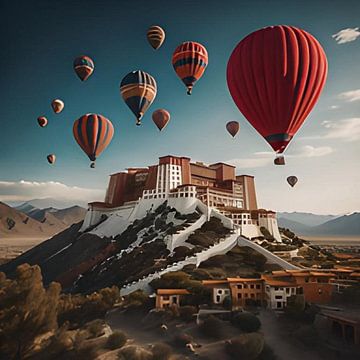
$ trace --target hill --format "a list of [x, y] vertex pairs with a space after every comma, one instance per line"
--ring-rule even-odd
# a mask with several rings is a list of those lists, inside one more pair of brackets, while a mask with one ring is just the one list
[[312, 229], [313, 233], [321, 235], [339, 235], [356, 236], [360, 236], [360, 213], [354, 213], [350, 215], [345, 215], [329, 221], [325, 223], [315, 227]]
[[339, 216], [331, 215], [319, 215], [310, 213], [298, 212], [278, 212], [277, 215], [278, 219], [283, 219], [287, 220], [310, 227], [317, 226], [334, 219]]

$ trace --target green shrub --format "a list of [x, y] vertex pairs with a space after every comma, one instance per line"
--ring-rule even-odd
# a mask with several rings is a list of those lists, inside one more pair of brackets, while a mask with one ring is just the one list
[[106, 347], [112, 350], [123, 347], [125, 344], [127, 340], [127, 336], [124, 332], [120, 331], [115, 331], [109, 336], [107, 340]]
[[264, 338], [262, 334], [256, 333], [252, 333], [250, 334], [242, 334], [237, 337], [232, 339], [226, 343], [226, 351], [233, 359], [250, 360], [256, 360], [263, 350], [264, 346]]
[[255, 332], [259, 330], [261, 326], [261, 322], [260, 321], [256, 316], [251, 313], [247, 312], [240, 312], [236, 314], [235, 314], [232, 319], [232, 324], [237, 327], [243, 331], [248, 333]]
[[156, 343], [158, 344], [154, 344], [151, 350], [151, 351], [153, 355], [153, 360], [168, 360], [172, 354], [172, 348], [168, 345], [164, 343]]

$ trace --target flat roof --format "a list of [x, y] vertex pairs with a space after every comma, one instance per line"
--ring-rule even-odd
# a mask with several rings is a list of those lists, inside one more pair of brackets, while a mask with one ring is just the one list
[[235, 168], [237, 167], [223, 162], [215, 162], [217, 163], [210, 164], [209, 167], [219, 165], [224, 165], [234, 168]]
[[186, 295], [191, 293], [188, 290], [184, 289], [157, 289], [157, 295]]

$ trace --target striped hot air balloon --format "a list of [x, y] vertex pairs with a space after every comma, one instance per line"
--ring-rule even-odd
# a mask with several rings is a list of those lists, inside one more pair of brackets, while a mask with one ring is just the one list
[[136, 125], [141, 125], [141, 120], [143, 116], [154, 100], [156, 96], [157, 92], [157, 85], [155, 79], [149, 74], [141, 70], [137, 70], [129, 73], [122, 79], [120, 86], [120, 92], [125, 102], [130, 109], [135, 115], [137, 120]]
[[95, 167], [95, 161], [98, 156], [103, 152], [110, 143], [113, 137], [114, 132], [114, 128], [110, 120], [101, 115], [90, 113], [82, 116], [74, 122], [73, 129], [73, 134], [76, 141], [92, 162], [91, 167]]
[[155, 25], [150, 27], [147, 32], [147, 38], [151, 46], [156, 50], [160, 48], [163, 43], [165, 39], [165, 31], [159, 26]]
[[191, 96], [192, 89], [195, 83], [200, 79], [204, 72], [208, 64], [208, 54], [206, 48], [199, 43], [190, 41], [189, 42], [185, 42], [178, 46], [173, 53], [172, 62], [174, 69], [178, 76], [183, 82], [187, 88], [187, 94]]
[[89, 57], [84, 55], [77, 57], [74, 61], [73, 66], [76, 73], [81, 80], [81, 81], [85, 81], [90, 77], [94, 70], [94, 63], [92, 59]]

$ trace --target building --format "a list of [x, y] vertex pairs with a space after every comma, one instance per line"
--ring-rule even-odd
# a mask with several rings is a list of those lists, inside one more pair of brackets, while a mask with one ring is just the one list
[[104, 202], [89, 203], [90, 210], [107, 213], [115, 208], [130, 206], [141, 201], [146, 202], [158, 203], [159, 201], [196, 198], [209, 207], [215, 209], [232, 220], [234, 224], [240, 227], [242, 235], [249, 238], [257, 237], [262, 235], [260, 228], [265, 226], [277, 241], [281, 241], [275, 212], [258, 208], [255, 188], [254, 177], [249, 175], [236, 175], [234, 166], [220, 162], [208, 165], [200, 162], [191, 163], [190, 158], [167, 155], [159, 158], [158, 164], [143, 168], [129, 168], [123, 172], [111, 174]]
[[203, 280], [202, 284], [212, 290], [212, 301], [214, 305], [223, 305], [226, 298], [231, 299], [231, 306], [233, 310], [239, 309], [249, 305], [263, 305], [264, 299], [264, 283], [262, 279], [256, 278], [229, 278], [222, 280]]
[[181, 304], [181, 297], [185, 295], [189, 295], [190, 294], [188, 290], [184, 289], [158, 289], [156, 293], [156, 307], [157, 309], [161, 309], [174, 306], [179, 307]]

